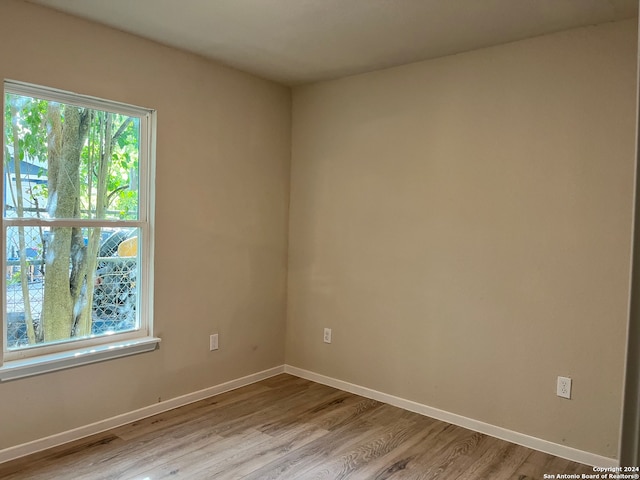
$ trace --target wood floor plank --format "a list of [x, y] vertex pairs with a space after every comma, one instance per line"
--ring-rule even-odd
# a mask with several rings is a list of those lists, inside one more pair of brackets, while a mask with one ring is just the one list
[[453, 444], [466, 441], [474, 432], [435, 420], [432, 426], [423, 430], [419, 436], [409, 439], [395, 455], [382, 457], [380, 462], [373, 462], [362, 469], [363, 473], [376, 480], [429, 478], [430, 469], [442, 462], [446, 462], [446, 457], [452, 454], [450, 448]]
[[593, 473], [590, 467], [532, 450], [456, 426], [290, 375], [282, 374], [251, 385], [166, 412], [81, 440], [0, 465], [0, 478], [4, 480], [201, 480], [267, 480], [271, 479], [314, 480], [344, 479], [369, 480], [541, 480], [544, 473]]
[[259, 383], [256, 383], [233, 391], [227, 392], [180, 407], [180, 413], [179, 418], [175, 413], [175, 409], [164, 412], [112, 429], [114, 434], [124, 439], [130, 439], [152, 431], [159, 431], [166, 427], [176, 424], [191, 418], [195, 418], [203, 415], [209, 410], [223, 407], [230, 402], [242, 401], [247, 398], [260, 393], [269, 392], [269, 388]]
[[272, 439], [266, 435], [256, 430], [247, 430], [241, 434], [231, 437], [221, 437], [215, 442], [204, 443], [196, 442], [186, 446], [181, 446], [172, 454], [161, 456], [143, 457], [139, 461], [118, 470], [100, 480], [110, 480], [136, 478], [152, 478], [156, 480], [162, 478], [175, 478], [190, 479], [195, 477], [198, 472], [205, 472], [213, 465], [222, 464], [238, 450], [238, 445], [242, 445], [242, 449], [250, 449], [262, 444], [269, 443]]
[[409, 465], [413, 463], [426, 451], [432, 450], [439, 440], [441, 435], [448, 435], [447, 429], [453, 429], [452, 425], [437, 421], [431, 419], [432, 423], [427, 426], [423, 426], [412, 438], [408, 438], [404, 443], [401, 449], [399, 448], [363, 466], [359, 471], [363, 478], [369, 478], [379, 480], [406, 478], [406, 471]]
[[542, 472], [542, 477], [546, 473], [556, 475], [563, 474], [565, 470], [569, 467], [572, 462], [568, 460], [559, 457], [551, 456], [549, 461], [544, 468], [544, 472]]
[[338, 454], [333, 458], [328, 460], [321, 465], [314, 465], [303, 473], [304, 478], [312, 480], [344, 479], [361, 474], [360, 468], [374, 460], [380, 458], [393, 451], [418, 432], [423, 430], [423, 426], [416, 422], [405, 420], [381, 428], [381, 430], [373, 430], [367, 438]]
[[[221, 459], [217, 459], [215, 455], [207, 454], [206, 458], [197, 459], [188, 466], [177, 470], [182, 474], [186, 474], [185, 478], [243, 478], [267, 463], [278, 459], [290, 452], [298, 449], [324, 436], [327, 432], [312, 426], [300, 426], [288, 430], [276, 438], [264, 435], [269, 438], [254, 444], [244, 444], [230, 451]], [[156, 479], [167, 478], [176, 478], [173, 474], [165, 477], [157, 474], [157, 472], [144, 472], [151, 474], [150, 478]]]
[[[493, 467], [496, 465], [501, 465], [501, 461], [510, 454], [512, 448], [516, 445], [497, 439], [491, 439], [492, 447], [482, 455], [477, 457], [470, 467], [459, 475], [459, 480], [475, 480], [479, 478], [490, 478], [493, 473]], [[513, 470], [526, 460], [526, 455], [522, 460]]]
[[334, 455], [339, 448], [344, 445], [350, 445], [370, 433], [372, 425], [365, 421], [357, 419], [349, 425], [334, 431], [329, 442], [327, 438], [322, 437], [301, 448], [287, 454], [255, 470], [243, 478], [247, 480], [268, 480], [284, 478], [303, 478], [298, 475], [311, 466], [324, 461]]
[[457, 459], [456, 450], [463, 448], [461, 445], [468, 445], [472, 443], [477, 433], [461, 427], [452, 425], [448, 425], [442, 432], [434, 438], [433, 446], [429, 448], [418, 451], [406, 468], [409, 478], [423, 480], [427, 480], [440, 473], [432, 470], [434, 466], [447, 464], [452, 455]]
[[542, 452], [529, 450], [531, 451], [525, 460], [511, 475], [510, 480], [532, 480], [542, 478], [545, 472], [547, 474], [546, 468], [553, 458], [553, 456]]
[[[337, 430], [360, 418], [366, 413], [368, 413], [383, 406], [383, 404], [374, 400], [367, 399], [359, 397], [350, 397], [339, 403], [333, 402], [328, 405], [323, 405], [309, 413], [313, 414], [309, 419], [309, 421], [321, 428], [331, 431]], [[323, 410], [325, 414], [321, 415], [315, 415]], [[330, 409], [325, 409], [325, 407], [335, 407]]]
[[[306, 423], [314, 423], [313, 420], [321, 416], [334, 405], [342, 404], [344, 399], [349, 397], [342, 392], [332, 389], [319, 391], [310, 387], [309, 390], [288, 398], [286, 402], [274, 405], [268, 409], [260, 409], [249, 419], [258, 429], [267, 434], [273, 434], [290, 427], [294, 427], [302, 421]], [[232, 434], [235, 430], [243, 428], [242, 419], [238, 419], [229, 423], [229, 427], [226, 433]]]
[[[525, 462], [530, 453], [530, 450], [518, 445], [499, 440], [501, 447], [496, 446], [494, 450], [498, 452], [496, 456], [482, 468], [478, 469], [470, 469], [466, 472], [472, 472], [470, 475], [466, 473], [457, 477], [461, 480], [466, 479], [489, 478], [493, 480], [508, 480], [513, 473]], [[480, 458], [484, 459], [492, 456], [485, 453], [474, 462], [474, 467], [480, 464]]]
[[470, 432], [459, 440], [461, 441], [446, 448], [442, 455], [430, 462], [427, 467], [423, 467], [424, 473], [419, 474], [421, 478], [426, 478], [433, 480], [444, 478], [456, 478], [481, 456], [488, 450], [494, 446], [491, 438], [477, 432]]
[[5, 479], [14, 474], [20, 474], [28, 469], [34, 469], [41, 468], [48, 469], [51, 464], [62, 465], [69, 459], [76, 462], [76, 459], [90, 456], [97, 449], [106, 448], [110, 445], [116, 445], [124, 443], [121, 439], [110, 432], [105, 432], [96, 435], [55, 447], [39, 453], [21, 458], [11, 462], [0, 464], [0, 478]]

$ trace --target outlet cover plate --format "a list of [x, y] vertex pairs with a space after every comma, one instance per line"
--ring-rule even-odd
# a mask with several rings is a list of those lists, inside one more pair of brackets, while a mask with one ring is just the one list
[[218, 350], [218, 335], [217, 333], [215, 334], [210, 335], [210, 351]]
[[571, 399], [571, 393], [572, 379], [567, 377], [558, 376], [557, 381], [557, 396], [568, 399]]
[[332, 340], [332, 330], [329, 328], [324, 328], [324, 334], [323, 341], [326, 343], [330, 344]]

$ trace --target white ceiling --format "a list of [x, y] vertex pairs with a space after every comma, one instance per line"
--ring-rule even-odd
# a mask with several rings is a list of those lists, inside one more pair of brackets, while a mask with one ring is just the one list
[[169, 45], [194, 52], [245, 71], [289, 85], [293, 85], [344, 76], [480, 48], [576, 27], [635, 17], [638, 11], [637, 0], [27, 0], [92, 20]]

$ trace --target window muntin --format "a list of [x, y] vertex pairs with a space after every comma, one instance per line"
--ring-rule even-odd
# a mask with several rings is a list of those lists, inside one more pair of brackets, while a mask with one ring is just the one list
[[29, 85], [5, 82], [3, 187], [4, 197], [3, 221], [5, 253], [3, 346], [5, 361], [150, 335], [151, 238], [150, 233], [150, 184], [153, 111]]

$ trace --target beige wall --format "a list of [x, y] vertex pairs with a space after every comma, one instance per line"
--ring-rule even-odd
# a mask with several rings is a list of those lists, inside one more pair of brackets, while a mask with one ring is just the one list
[[[293, 99], [293, 143], [290, 230], [288, 317], [286, 363], [561, 444], [611, 457], [617, 456], [627, 311], [634, 156], [636, 58], [635, 20], [580, 29], [363, 75], [296, 88]], [[570, 376], [574, 380], [572, 401], [555, 397], [556, 376]], [[322, 343], [322, 327], [333, 328], [333, 344]]]
[[[129, 411], [282, 364], [284, 360], [285, 297], [290, 147], [290, 93], [289, 89], [157, 44], [39, 7], [10, 0], [0, 0], [0, 77], [39, 84], [158, 109], [155, 293], [155, 331], [163, 340], [157, 352], [0, 384], [0, 449], [9, 447]], [[218, 330], [221, 350], [209, 353], [207, 336]]]

